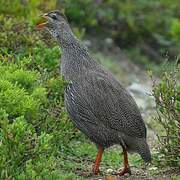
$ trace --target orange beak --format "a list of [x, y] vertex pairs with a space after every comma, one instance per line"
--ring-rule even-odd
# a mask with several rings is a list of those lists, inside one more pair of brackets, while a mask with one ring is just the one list
[[[47, 23], [48, 22], [42, 22], [44, 23], [37, 24], [36, 27], [38, 29], [43, 29]], [[41, 16], [45, 19], [48, 19], [48, 16], [47, 15], [43, 15]]]

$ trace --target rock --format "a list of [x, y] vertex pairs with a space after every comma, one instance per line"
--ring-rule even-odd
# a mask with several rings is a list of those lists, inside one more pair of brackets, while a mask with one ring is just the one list
[[150, 97], [151, 91], [151, 87], [148, 85], [146, 84], [134, 83], [128, 87], [127, 88], [127, 89], [134, 98], [139, 108], [143, 110], [143, 111], [147, 109], [154, 109], [155, 105], [154, 99], [151, 95]]
[[142, 84], [136, 83], [134, 83], [128, 87], [128, 90], [133, 93], [136, 94], [142, 95], [143, 96], [147, 96], [147, 94], [150, 94], [151, 90], [148, 86]]
[[87, 48], [91, 48], [92, 46], [92, 42], [89, 40], [84, 40], [83, 43], [83, 45], [87, 47]]
[[107, 169], [106, 173], [107, 172], [109, 174], [111, 174], [113, 171], [113, 169]]
[[113, 42], [113, 39], [111, 38], [106, 38], [105, 40], [105, 44], [108, 46], [112, 46]]

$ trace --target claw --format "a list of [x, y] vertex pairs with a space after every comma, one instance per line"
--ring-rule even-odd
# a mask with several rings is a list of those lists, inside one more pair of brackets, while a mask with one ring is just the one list
[[94, 175], [98, 175], [100, 172], [99, 168], [95, 166], [93, 166], [93, 170], [92, 171]]
[[130, 167], [125, 167], [122, 169], [123, 170], [117, 173], [116, 174], [116, 175], [121, 176], [125, 175], [126, 174], [132, 175], [131, 174], [131, 172]]
[[124, 161], [124, 168], [122, 169], [123, 170], [117, 173], [116, 174], [116, 175], [121, 176], [122, 176], [126, 174], [132, 175], [131, 174], [131, 172], [130, 167], [128, 163], [128, 157], [127, 150], [125, 149], [123, 149]]

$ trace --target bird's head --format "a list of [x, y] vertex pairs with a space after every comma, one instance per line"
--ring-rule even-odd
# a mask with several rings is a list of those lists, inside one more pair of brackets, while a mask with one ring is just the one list
[[35, 26], [39, 29], [44, 29], [48, 31], [49, 31], [49, 32], [53, 37], [57, 39], [60, 35], [60, 39], [63, 35], [66, 36], [66, 35], [69, 30], [70, 29], [68, 24], [67, 21], [67, 20], [63, 12], [58, 10], [53, 10], [55, 11], [51, 11], [42, 15], [42, 17], [46, 19], [48, 21], [39, 24]]

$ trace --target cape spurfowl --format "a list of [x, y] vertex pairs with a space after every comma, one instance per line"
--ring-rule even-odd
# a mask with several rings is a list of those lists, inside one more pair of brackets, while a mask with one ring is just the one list
[[93, 173], [98, 175], [101, 159], [104, 149], [115, 144], [118, 144], [122, 146], [124, 158], [124, 167], [121, 172], [118, 172], [118, 175], [123, 175], [127, 173], [131, 174], [130, 167], [128, 163], [128, 152], [138, 152], [145, 162], [151, 162], [151, 156], [150, 151], [146, 139], [146, 127], [139, 110], [134, 100], [131, 96], [112, 74], [93, 59], [93, 57], [89, 54], [87, 49], [83, 46], [73, 33], [64, 14], [60, 11], [56, 10], [44, 14], [43, 17], [47, 19], [47, 22], [37, 25], [37, 28], [44, 28], [56, 39], [62, 49], [61, 64], [61, 72], [65, 79], [70, 82], [65, 91], [65, 104], [70, 117], [79, 130], [80, 130], [91, 139], [98, 147], [98, 153], [93, 168]]

